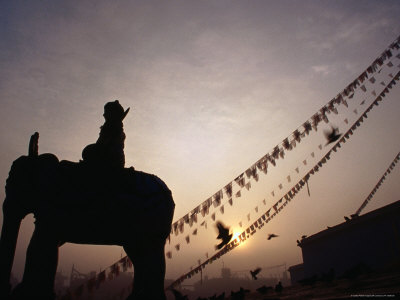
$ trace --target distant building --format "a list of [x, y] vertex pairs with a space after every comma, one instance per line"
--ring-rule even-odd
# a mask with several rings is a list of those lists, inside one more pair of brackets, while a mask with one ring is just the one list
[[[92, 300], [107, 300], [124, 299], [131, 293], [133, 278], [133, 272], [121, 272], [117, 275], [108, 277], [99, 284], [95, 284], [89, 291], [88, 284], [89, 279], [96, 277], [96, 272], [94, 271], [84, 274], [79, 272], [73, 267], [71, 274], [71, 284], [67, 289], [62, 292], [57, 293], [57, 299], [63, 299], [63, 297], [70, 293], [72, 298], [68, 297], [64, 297], [67, 299]], [[79, 293], [80, 287], [83, 287]]]
[[263, 277], [261, 274], [257, 280], [251, 279], [250, 270], [246, 272], [244, 277], [237, 276], [232, 272], [230, 268], [224, 267], [221, 270], [221, 277], [215, 278], [208, 278], [206, 275], [203, 280], [194, 283], [192, 292], [187, 291], [186, 295], [188, 295], [190, 299], [195, 299], [198, 297], [210, 297], [214, 294], [219, 295], [224, 292], [226, 297], [230, 296], [231, 291], [238, 291], [242, 287], [246, 289], [253, 290], [260, 287], [260, 286], [265, 285], [274, 287], [280, 280], [280, 278]]
[[293, 266], [289, 268], [293, 284], [301, 279], [326, 274], [330, 271], [334, 271], [336, 276], [341, 276], [353, 268], [361, 265], [374, 270], [380, 270], [390, 268], [400, 264], [400, 201], [398, 201], [360, 216], [346, 217], [346, 221], [333, 227], [330, 227], [309, 237], [305, 237], [297, 244], [301, 247], [303, 259], [303, 264]]
[[231, 275], [231, 271], [230, 268], [222, 268], [221, 271], [221, 277], [224, 279], [230, 279], [232, 274]]
[[77, 270], [73, 264], [71, 272], [70, 279], [69, 287], [72, 289], [73, 289], [81, 285], [86, 283], [90, 278], [96, 277], [96, 272], [94, 271], [92, 271], [87, 274], [82, 273]]
[[64, 294], [68, 286], [68, 276], [63, 275], [62, 272], [57, 271], [56, 273], [54, 285], [54, 288], [57, 295], [61, 295]]

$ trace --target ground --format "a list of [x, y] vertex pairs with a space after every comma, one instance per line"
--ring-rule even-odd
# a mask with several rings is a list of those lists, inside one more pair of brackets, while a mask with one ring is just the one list
[[400, 271], [376, 274], [375, 273], [360, 275], [359, 277], [352, 279], [337, 279], [329, 283], [323, 282], [317, 282], [311, 286], [304, 286], [298, 285], [284, 288], [281, 294], [279, 294], [272, 292], [266, 295], [261, 295], [256, 292], [252, 292], [246, 295], [246, 300], [277, 299], [319, 299], [323, 300], [328, 299], [338, 299], [357, 298], [361, 299], [366, 298], [376, 298], [374, 299], [385, 298], [392, 299], [400, 297]]

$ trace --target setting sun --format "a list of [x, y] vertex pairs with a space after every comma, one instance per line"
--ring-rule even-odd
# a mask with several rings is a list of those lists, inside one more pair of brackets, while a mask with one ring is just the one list
[[244, 244], [245, 246], [245, 241], [241, 241], [239, 238], [239, 237], [243, 231], [234, 230], [232, 231], [233, 233], [232, 240], [233, 242], [236, 238], [238, 246], [236, 247], [240, 247], [242, 248]]

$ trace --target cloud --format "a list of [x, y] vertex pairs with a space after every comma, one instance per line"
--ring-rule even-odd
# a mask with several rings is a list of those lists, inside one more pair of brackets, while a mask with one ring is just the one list
[[327, 65], [315, 65], [311, 67], [311, 68], [314, 72], [318, 74], [322, 74], [324, 76], [331, 74], [332, 72], [333, 71], [331, 66]]
[[[298, 27], [295, 32], [297, 40], [307, 45], [309, 49], [313, 51], [317, 54], [330, 53], [339, 57], [338, 52], [350, 46], [357, 50], [360, 44], [369, 43], [375, 43], [380, 40], [386, 35], [391, 35], [395, 36], [400, 28], [395, 13], [399, 9], [399, 5], [394, 2], [386, 2], [386, 5], [371, 1], [365, 1], [362, 9], [360, 9], [360, 2], [355, 1], [344, 6], [342, 2], [332, 2], [328, 4], [319, 5], [312, 2], [312, 13], [305, 18], [301, 15], [297, 18]], [[390, 43], [390, 40], [385, 41]]]

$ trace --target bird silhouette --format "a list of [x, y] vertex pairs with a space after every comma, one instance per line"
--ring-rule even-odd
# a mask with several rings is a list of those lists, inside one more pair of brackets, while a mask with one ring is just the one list
[[217, 239], [221, 239], [222, 240], [220, 244], [216, 245], [216, 249], [220, 249], [224, 247], [225, 245], [229, 243], [229, 242], [232, 238], [233, 234], [230, 234], [229, 231], [229, 227], [225, 227], [222, 222], [218, 221], [216, 224], [218, 230], [218, 234]]
[[257, 280], [257, 276], [258, 274], [261, 270], [261, 268], [257, 268], [253, 271], [250, 270], [250, 273], [253, 279], [256, 280]]
[[273, 234], [269, 234], [268, 236], [268, 240], [271, 240], [273, 238], [278, 237], [278, 235], [276, 235], [272, 233]]
[[327, 145], [336, 141], [340, 138], [342, 134], [339, 134], [339, 131], [337, 127], [335, 127], [331, 126], [331, 130], [324, 130], [324, 134], [327, 141], [326, 145]]
[[264, 294], [268, 293], [269, 290], [273, 290], [274, 289], [270, 286], [268, 286], [264, 285], [256, 289], [256, 291], [263, 295], [266, 295]]

